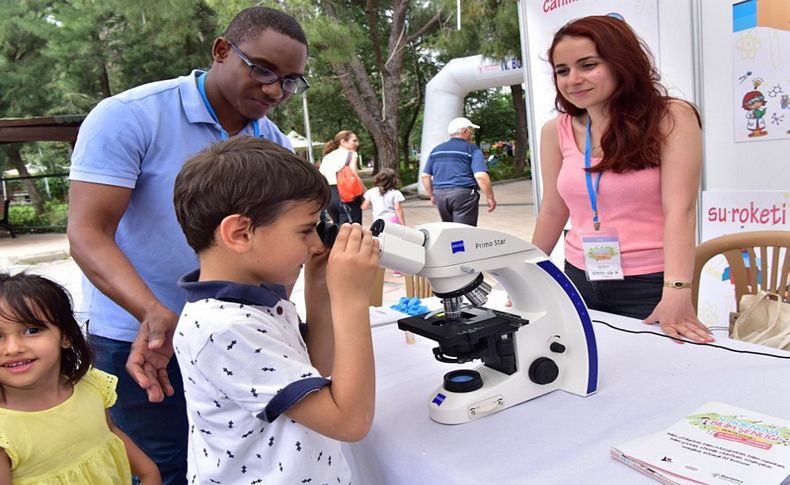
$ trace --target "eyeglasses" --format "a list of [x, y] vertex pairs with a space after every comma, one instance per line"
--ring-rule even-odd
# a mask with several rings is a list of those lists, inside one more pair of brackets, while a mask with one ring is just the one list
[[295, 78], [281, 77], [271, 70], [265, 67], [253, 63], [249, 59], [239, 48], [229, 41], [228, 44], [246, 65], [250, 68], [249, 75], [251, 79], [265, 85], [269, 85], [280, 81], [283, 90], [292, 94], [300, 94], [307, 90], [310, 86], [306, 79], [302, 76]]

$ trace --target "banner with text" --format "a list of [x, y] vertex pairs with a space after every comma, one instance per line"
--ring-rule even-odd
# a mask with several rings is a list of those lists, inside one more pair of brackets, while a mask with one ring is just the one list
[[[708, 190], [702, 193], [702, 242], [721, 235], [747, 231], [790, 230], [790, 191], [742, 191]], [[730, 278], [730, 271], [724, 256], [716, 256], [703, 269], [700, 279], [700, 290], [698, 312], [700, 320], [709, 326], [729, 326], [729, 313], [735, 310], [734, 288]]]

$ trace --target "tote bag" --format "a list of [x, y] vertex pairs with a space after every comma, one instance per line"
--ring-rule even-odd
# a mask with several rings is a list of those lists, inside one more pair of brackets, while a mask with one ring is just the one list
[[352, 152], [349, 152], [345, 164], [336, 174], [338, 194], [342, 202], [351, 202], [365, 192], [365, 187], [362, 183], [357, 174], [353, 171], [349, 165], [352, 156]]
[[776, 294], [760, 290], [757, 294], [746, 294], [742, 296], [740, 304], [741, 311], [730, 326], [730, 337], [736, 339], [780, 349], [790, 350], [790, 303], [785, 302]]

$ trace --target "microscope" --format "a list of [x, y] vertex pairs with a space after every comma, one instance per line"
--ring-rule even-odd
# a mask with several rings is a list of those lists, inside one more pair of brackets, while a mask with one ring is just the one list
[[[435, 358], [442, 362], [458, 364], [480, 359], [483, 364], [475, 369], [456, 370], [445, 374], [443, 384], [430, 396], [429, 415], [434, 421], [446, 424], [459, 424], [480, 418], [558, 389], [585, 396], [596, 392], [598, 376], [596, 341], [587, 308], [573, 284], [542, 252], [526, 241], [501, 232], [455, 223], [432, 223], [410, 228], [378, 219], [370, 228], [379, 241], [381, 266], [404, 273], [427, 277], [435, 295], [442, 300], [444, 309], [399, 320], [398, 327], [438, 342], [433, 351]], [[507, 292], [513, 302], [510, 312], [503, 312], [483, 307], [492, 288], [484, 279], [484, 273], [491, 275]]]

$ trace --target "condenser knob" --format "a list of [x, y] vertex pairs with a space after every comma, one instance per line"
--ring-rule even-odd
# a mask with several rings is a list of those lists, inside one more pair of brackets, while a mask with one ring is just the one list
[[529, 378], [537, 384], [542, 385], [548, 384], [556, 380], [559, 373], [559, 369], [556, 363], [551, 359], [544, 357], [540, 357], [532, 363], [528, 371]]

